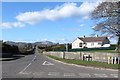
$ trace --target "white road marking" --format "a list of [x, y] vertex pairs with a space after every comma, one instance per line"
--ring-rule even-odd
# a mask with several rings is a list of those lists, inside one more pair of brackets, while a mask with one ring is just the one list
[[18, 73], [24, 73], [24, 72], [31, 64], [30, 62], [23, 70]]
[[118, 74], [109, 74], [115, 78], [118, 78]]
[[64, 73], [64, 76], [75, 76], [75, 73]]
[[34, 75], [46, 75], [46, 72], [35, 72]]
[[59, 76], [61, 74], [58, 72], [49, 72], [48, 75], [53, 76]]
[[47, 61], [46, 61], [41, 65], [54, 65], [54, 64]]
[[91, 75], [87, 73], [79, 73], [79, 76], [84, 77], [91, 77]]
[[21, 72], [18, 74], [31, 74], [33, 72]]
[[94, 73], [95, 77], [99, 77], [103, 78], [104, 77], [109, 77], [105, 74], [95, 74]]
[[21, 71], [17, 74], [25, 73], [24, 72], [32, 63], [32, 61], [34, 61], [36, 59], [36, 55], [29, 64]]
[[35, 61], [36, 57], [37, 56], [35, 56], [32, 61]]

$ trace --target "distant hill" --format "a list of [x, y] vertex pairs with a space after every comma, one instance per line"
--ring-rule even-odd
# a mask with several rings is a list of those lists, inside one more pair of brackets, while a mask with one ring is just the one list
[[7, 41], [5, 43], [10, 45], [14, 45], [19, 47], [23, 47], [31, 45], [32, 47], [36, 45], [39, 46], [44, 47], [48, 46], [47, 47], [57, 44], [50, 41], [43, 41], [32, 43], [20, 42]]
[[12, 46], [12, 45], [19, 46], [23, 46], [23, 47], [28, 44], [24, 42], [16, 42], [10, 41], [6, 41], [5, 43]]
[[43, 47], [46, 47], [47, 45], [47, 47], [57, 44], [50, 41], [40, 41], [42, 42], [37, 42], [33, 44], [35, 45]]

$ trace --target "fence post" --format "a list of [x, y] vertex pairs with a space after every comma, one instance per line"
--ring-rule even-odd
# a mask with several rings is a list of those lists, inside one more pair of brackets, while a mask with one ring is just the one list
[[113, 64], [114, 63], [113, 60], [113, 56], [111, 59], [111, 63]]

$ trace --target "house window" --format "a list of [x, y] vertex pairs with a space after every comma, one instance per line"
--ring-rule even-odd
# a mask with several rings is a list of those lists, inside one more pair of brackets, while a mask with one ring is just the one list
[[82, 47], [82, 43], [81, 44], [80, 42], [79, 47]]
[[91, 43], [91, 46], [94, 46], [94, 43]]
[[85, 45], [88, 44], [84, 42], [83, 44]]
[[99, 42], [98, 41], [98, 45], [101, 45], [103, 43]]

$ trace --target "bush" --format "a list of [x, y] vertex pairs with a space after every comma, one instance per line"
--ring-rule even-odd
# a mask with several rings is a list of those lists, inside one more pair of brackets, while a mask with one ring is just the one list
[[10, 57], [14, 55], [14, 54], [18, 54], [19, 52], [18, 47], [13, 45], [9, 45], [5, 43], [2, 43], [2, 55], [0, 56], [5, 57]]
[[46, 48], [45, 47], [45, 51], [50, 51], [54, 50], [50, 47]]
[[55, 45], [52, 47], [53, 51], [65, 51], [65, 45], [63, 44], [59, 45]]
[[12, 45], [12, 46], [5, 43], [3, 43], [2, 46], [2, 52], [5, 53], [18, 53], [19, 51], [17, 46]]
[[[3, 57], [5, 53], [10, 53], [7, 55], [11, 54], [11, 56], [15, 54], [26, 54], [24, 55], [28, 54], [26, 55], [30, 54], [33, 54], [35, 49], [33, 49], [31, 44], [25, 45], [27, 44], [23, 44], [19, 45], [20, 46], [6, 44], [6, 42], [2, 43], [2, 51]], [[5, 54], [5, 56], [6, 56], [6, 55]]]

